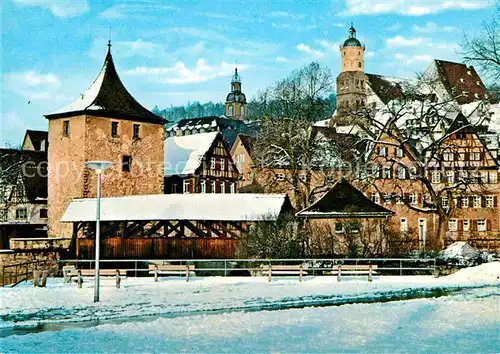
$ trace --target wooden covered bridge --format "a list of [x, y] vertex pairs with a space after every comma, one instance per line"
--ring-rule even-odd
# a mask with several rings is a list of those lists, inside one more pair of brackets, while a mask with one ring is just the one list
[[[101, 199], [101, 257], [111, 259], [147, 259], [174, 258], [178, 259], [197, 258], [234, 258], [236, 253], [238, 238], [252, 223], [275, 220], [281, 215], [294, 212], [286, 194], [160, 194], [158, 195], [139, 195]], [[78, 259], [94, 259], [94, 250], [96, 215], [96, 199], [75, 199], [69, 205], [61, 221], [73, 223], [72, 247]]]

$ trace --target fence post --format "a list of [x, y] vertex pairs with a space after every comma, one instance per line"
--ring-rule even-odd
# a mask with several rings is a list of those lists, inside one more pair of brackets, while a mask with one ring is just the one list
[[272, 278], [272, 265], [270, 261], [269, 260], [268, 273], [268, 282], [271, 282]]
[[372, 282], [372, 265], [369, 265], [368, 281], [368, 282]]
[[154, 274], [154, 281], [157, 282], [158, 282], [158, 265], [155, 265]]
[[402, 260], [400, 260], [400, 276], [404, 275], [403, 274], [402, 265]]
[[119, 289], [120, 287], [121, 278], [120, 277], [120, 271], [118, 270], [116, 270], [116, 288]]
[[186, 265], [186, 282], [189, 282], [189, 265]]
[[77, 273], [77, 284], [78, 288], [82, 288], [82, 279], [81, 270], [78, 270]]
[[5, 285], [5, 266], [2, 264], [2, 287]]
[[341, 282], [341, 265], [338, 265], [337, 272], [337, 281], [340, 282]]
[[301, 263], [299, 270], [299, 281], [302, 282], [303, 272], [303, 266]]
[[227, 277], [227, 262], [225, 259], [224, 264], [224, 277]]
[[46, 269], [45, 268], [42, 272], [41, 288], [42, 287], [46, 287], [47, 280], [48, 274], [48, 270]]
[[[34, 269], [36, 270], [33, 270], [33, 283], [34, 287], [38, 287], [39, 286], [40, 276], [40, 271], [38, 269]], [[17, 274], [16, 276], [16, 284], [17, 282]]]
[[135, 260], [135, 276], [137, 279], [137, 260]]

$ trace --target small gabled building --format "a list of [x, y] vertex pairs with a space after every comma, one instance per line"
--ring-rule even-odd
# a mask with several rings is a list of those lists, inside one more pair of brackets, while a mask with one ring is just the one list
[[21, 150], [40, 151], [48, 151], [48, 131], [26, 130], [26, 132], [21, 146]]
[[47, 221], [47, 152], [38, 151], [7, 149], [0, 149], [0, 248], [9, 249], [9, 239], [15, 237], [43, 237], [47, 235], [46, 225]]
[[252, 183], [253, 179], [253, 168], [254, 166], [252, 158], [252, 148], [253, 142], [255, 138], [248, 135], [244, 135], [240, 134], [237, 137], [231, 148], [230, 153], [233, 160], [239, 173], [238, 189], [242, 187]]
[[228, 150], [225, 146], [221, 132], [216, 132], [200, 133], [193, 135], [178, 136], [167, 138], [164, 143], [164, 174], [165, 178], [164, 187], [164, 193], [168, 194], [175, 193], [236, 193], [237, 183], [239, 173]]
[[340, 255], [357, 256], [373, 256], [387, 253], [390, 242], [390, 237], [387, 233], [386, 226], [390, 218], [395, 212], [373, 202], [344, 178], [340, 178], [321, 198], [296, 214], [297, 217], [309, 220], [310, 236], [309, 244], [316, 245], [322, 245], [320, 249], [330, 251], [324, 256], [336, 256]]

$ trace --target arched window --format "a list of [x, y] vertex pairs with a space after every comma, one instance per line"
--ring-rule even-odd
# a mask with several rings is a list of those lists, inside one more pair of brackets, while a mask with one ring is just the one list
[[243, 115], [241, 116], [245, 115], [245, 108], [242, 104], [240, 107], [240, 115]]
[[358, 67], [361, 68], [362, 64], [361, 66], [361, 62], [358, 62]]
[[233, 107], [231, 104], [228, 109], [228, 114], [229, 116], [233, 116]]

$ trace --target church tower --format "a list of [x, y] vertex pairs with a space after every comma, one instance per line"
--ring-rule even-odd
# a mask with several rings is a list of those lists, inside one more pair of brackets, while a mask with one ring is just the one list
[[343, 113], [348, 112], [365, 105], [366, 101], [366, 87], [368, 79], [364, 72], [364, 55], [365, 47], [356, 37], [356, 30], [351, 23], [349, 31], [349, 36], [340, 47], [341, 57], [341, 71], [337, 78], [337, 107], [339, 113]]
[[72, 235], [72, 224], [59, 222], [71, 200], [75, 198], [91, 198], [96, 196], [96, 174], [84, 166], [87, 161], [103, 160], [112, 162], [113, 166], [104, 172], [102, 182], [102, 196], [106, 197], [145, 194], [163, 194], [163, 183], [164, 179], [163, 162], [164, 119], [154, 114], [139, 104], [123, 85], [117, 73], [111, 53], [111, 44], [108, 42], [108, 49], [103, 66], [99, 74], [87, 91], [79, 96], [77, 100], [65, 107], [45, 116], [48, 120], [48, 139], [50, 148], [48, 153], [48, 232], [50, 237], [67, 237]]
[[241, 90], [241, 78], [237, 71], [237, 68], [235, 68], [235, 72], [232, 77], [231, 84], [231, 92], [227, 96], [225, 104], [225, 113], [226, 117], [236, 120], [244, 120], [246, 116], [246, 98], [245, 94]]

